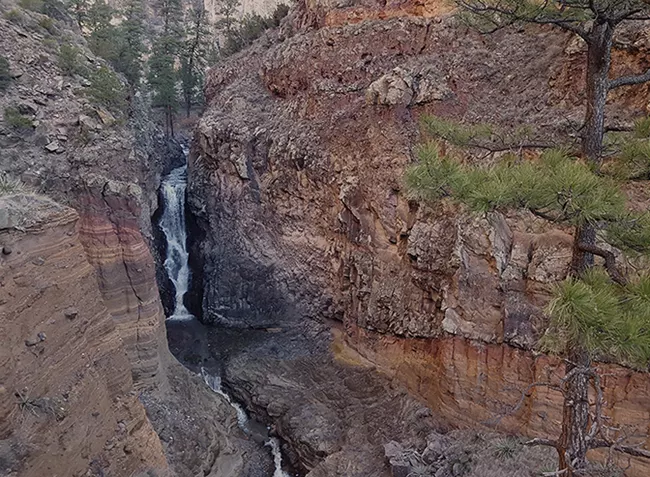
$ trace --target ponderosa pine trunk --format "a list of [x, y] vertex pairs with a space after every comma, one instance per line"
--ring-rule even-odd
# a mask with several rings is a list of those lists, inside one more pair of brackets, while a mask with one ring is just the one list
[[[609, 85], [609, 76], [614, 28], [610, 23], [596, 21], [586, 39], [588, 47], [587, 57], [586, 86], [586, 108], [582, 146], [582, 152], [587, 161], [595, 168], [599, 168], [602, 162], [604, 133], [605, 129], [605, 110]], [[594, 265], [593, 255], [580, 250], [579, 244], [595, 245], [596, 235], [594, 228], [589, 225], [584, 225], [576, 231], [576, 243], [574, 247], [572, 268], [575, 274], [580, 274]]]
[[611, 64], [611, 56], [614, 28], [610, 23], [596, 21], [587, 37], [588, 51], [586, 79], [586, 110], [582, 148], [582, 152], [587, 160], [596, 166], [600, 165], [602, 161], [606, 102], [609, 89], [609, 72]]
[[[589, 449], [587, 439], [589, 420], [589, 375], [585, 372], [576, 372], [576, 368], [586, 370], [591, 366], [589, 355], [581, 346], [576, 344], [569, 350], [566, 374], [574, 373], [564, 384], [564, 400], [562, 430], [558, 447], [560, 470], [565, 470], [564, 477], [575, 477], [580, 475], [587, 463], [586, 456]], [[582, 148], [583, 157], [597, 169], [602, 163], [605, 124], [605, 111], [607, 96], [609, 89], [609, 75], [614, 27], [609, 23], [596, 21], [587, 37], [588, 53], [586, 79], [586, 108]], [[596, 231], [592, 225], [586, 224], [577, 228], [575, 238], [572, 263], [572, 274], [578, 277], [594, 265], [594, 256], [581, 250], [580, 244], [594, 245], [596, 241]]]
[[586, 456], [589, 449], [587, 439], [587, 435], [590, 417], [589, 412], [589, 375], [586, 371], [590, 368], [591, 363], [587, 352], [578, 346], [570, 352], [566, 369], [566, 375], [574, 373], [564, 384], [564, 401], [562, 425], [562, 432], [560, 436], [558, 449], [560, 470], [566, 470], [562, 477], [576, 477], [582, 475], [581, 470], [585, 469], [587, 462]]
[[167, 112], [169, 124], [170, 135], [173, 139], [174, 135], [173, 114], [173, 111], [171, 106], [167, 106]]

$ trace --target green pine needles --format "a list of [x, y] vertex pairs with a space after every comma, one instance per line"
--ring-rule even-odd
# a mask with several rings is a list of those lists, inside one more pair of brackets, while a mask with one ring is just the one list
[[592, 269], [578, 279], [570, 278], [556, 285], [553, 298], [547, 308], [551, 321], [546, 333], [540, 341], [540, 348], [547, 352], [564, 355], [571, 348], [580, 347], [586, 350], [592, 358], [612, 360], [637, 368], [646, 369], [650, 360], [650, 277], [644, 276], [632, 283], [622, 286], [615, 283], [600, 269]]
[[[547, 310], [551, 320], [548, 330], [540, 343], [543, 350], [567, 356], [572, 348], [584, 349], [592, 358], [609, 359], [640, 368], [646, 367], [650, 359], [650, 277], [643, 276], [631, 282], [617, 270], [615, 254], [599, 244], [605, 242], [625, 252], [650, 255], [650, 215], [635, 213], [627, 209], [625, 197], [616, 179], [602, 174], [593, 167], [562, 150], [548, 149], [535, 159], [524, 159], [509, 153], [493, 163], [476, 165], [459, 159], [451, 154], [443, 155], [438, 142], [430, 141], [419, 146], [416, 151], [418, 161], [407, 169], [404, 179], [407, 193], [411, 199], [433, 202], [446, 198], [462, 204], [473, 213], [526, 209], [540, 217], [553, 222], [580, 228], [586, 226], [594, 227], [598, 234], [598, 243], [592, 246], [593, 252], [605, 259], [604, 268], [590, 269], [579, 277], [572, 277], [554, 287], [552, 300]], [[489, 126], [462, 126], [437, 118], [424, 118], [423, 125], [430, 134], [453, 145], [469, 144], [478, 137], [486, 137], [493, 133]], [[650, 125], [640, 121], [636, 127], [640, 130], [650, 129]], [[636, 132], [637, 140], [644, 140], [645, 133]]]
[[448, 196], [465, 204], [470, 210], [481, 213], [502, 209], [524, 208], [552, 221], [569, 223], [575, 225], [615, 220], [626, 212], [624, 197], [613, 180], [596, 174], [585, 164], [558, 150], [548, 150], [536, 161], [520, 160], [511, 154], [491, 166], [474, 166], [462, 164], [452, 157], [442, 157], [436, 142], [430, 142], [417, 149], [419, 162], [408, 169], [405, 178], [407, 189], [412, 199], [433, 200]]

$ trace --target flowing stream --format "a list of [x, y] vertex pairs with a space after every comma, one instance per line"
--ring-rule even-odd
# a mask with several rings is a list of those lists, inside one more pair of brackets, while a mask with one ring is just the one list
[[[250, 421], [245, 411], [241, 405], [231, 399], [229, 395], [222, 390], [220, 377], [211, 375], [203, 368], [201, 368], [201, 373], [206, 384], [217, 394], [223, 397], [236, 411], [239, 427], [246, 435], [251, 436], [256, 434], [256, 430], [249, 425]], [[273, 437], [264, 436], [265, 440], [264, 445], [270, 448], [274, 461], [275, 470], [272, 477], [291, 477], [282, 468], [282, 456], [280, 448], [280, 444], [277, 438]]]
[[[187, 238], [185, 214], [185, 198], [187, 186], [187, 163], [173, 170], [161, 183], [161, 192], [163, 203], [163, 212], [160, 219], [159, 224], [166, 238], [167, 253], [164, 265], [169, 278], [174, 286], [175, 290], [174, 310], [167, 320], [191, 320], [195, 319], [184, 304], [184, 296], [188, 291], [191, 277], [189, 265], [189, 254], [187, 248]], [[202, 377], [211, 390], [225, 399], [236, 411], [239, 427], [246, 435], [262, 437], [265, 446], [271, 448], [275, 469], [272, 477], [291, 477], [282, 470], [282, 458], [279, 441], [274, 437], [269, 437], [268, 433], [253, 429], [261, 425], [253, 426], [242, 406], [233, 400], [222, 389], [220, 376], [211, 376], [205, 369], [201, 368]], [[183, 146], [183, 152], [186, 159], [188, 155], [187, 148]]]

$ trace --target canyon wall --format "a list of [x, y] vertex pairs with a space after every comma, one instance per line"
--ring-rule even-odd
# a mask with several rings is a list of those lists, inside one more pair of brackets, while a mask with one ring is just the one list
[[62, 19], [54, 25], [49, 43], [40, 35], [23, 33], [29, 22], [38, 23], [43, 15], [23, 9], [23, 24], [17, 24], [0, 18], [0, 42], [15, 79], [0, 99], [0, 109], [15, 108], [26, 123], [21, 127], [10, 123], [5, 112], [0, 133], [0, 168], [9, 177], [21, 180], [29, 189], [40, 192], [77, 209], [81, 217], [80, 238], [87, 250], [91, 262], [99, 271], [100, 287], [109, 311], [114, 318], [123, 337], [132, 365], [137, 386], [156, 385], [158, 355], [165, 350], [164, 319], [155, 284], [153, 260], [140, 230], [151, 235], [150, 217], [157, 206], [156, 190], [162, 173], [173, 160], [164, 141], [149, 119], [146, 105], [141, 98], [135, 98], [131, 118], [120, 117], [120, 113], [91, 100], [85, 89], [89, 82], [79, 75], [66, 75], [59, 63], [57, 37], [69, 36], [79, 40], [78, 68], [96, 69], [103, 61], [85, 50], [73, 26]]
[[[458, 423], [480, 423], [513, 405], [522, 389], [537, 376], [552, 373], [556, 364], [529, 351], [546, 325], [542, 308], [548, 301], [550, 285], [566, 276], [571, 254], [571, 233], [523, 213], [471, 216], [446, 203], [428, 206], [406, 200], [400, 180], [419, 139], [418, 120], [424, 112], [472, 122], [489, 122], [507, 131], [532, 124], [531, 139], [553, 142], [569, 136], [582, 121], [584, 46], [574, 37], [546, 26], [507, 30], [483, 37], [458, 24], [436, 1], [421, 8], [360, 3], [346, 5], [302, 4], [278, 30], [210, 72], [206, 87], [210, 107], [198, 126], [191, 156], [190, 204], [207, 238], [193, 248], [203, 259], [204, 321], [233, 326], [260, 328], [328, 320], [340, 321], [344, 334], [339, 346], [349, 346]], [[618, 421], [647, 432], [649, 419], [648, 376], [615, 367], [607, 381], [610, 410]], [[531, 403], [500, 423], [502, 429], [533, 435], [557, 435], [559, 397], [539, 391]], [[629, 126], [633, 118], [646, 112], [648, 86], [624, 89], [612, 96], [607, 117], [613, 125]], [[650, 48], [644, 32], [624, 31], [620, 39], [627, 48], [614, 55], [616, 72], [643, 71], [643, 54]], [[637, 475], [645, 475], [644, 467], [635, 467]]]
[[0, 413], [0, 449], [3, 475], [39, 476], [46, 475], [104, 475], [134, 475], [145, 471], [167, 472], [167, 464], [159, 439], [148, 420], [134, 390], [131, 369], [120, 335], [98, 289], [94, 269], [88, 261], [79, 237], [77, 212], [48, 200], [31, 194], [0, 197], [0, 242], [2, 249], [0, 272], [0, 332], [2, 336], [0, 388], [2, 395]]
[[[146, 99], [137, 94], [131, 96], [128, 114], [96, 101], [89, 92], [92, 82], [80, 74], [63, 71], [59, 45], [77, 46], [76, 68], [86, 75], [106, 63], [89, 51], [74, 22], [63, 10], [53, 12], [51, 18], [10, 1], [0, 4], [0, 52], [8, 61], [12, 79], [0, 94], [0, 247], [7, 247], [0, 259], [0, 327], [2, 338], [0, 385], [0, 462], [2, 475], [135, 476], [150, 470], [149, 475], [217, 475], [224, 477], [241, 475], [245, 466], [242, 455], [248, 445], [237, 435], [234, 411], [196, 376], [177, 363], [167, 348], [164, 316], [155, 279], [155, 260], [150, 251], [153, 240], [151, 216], [158, 207], [157, 192], [161, 176], [183, 160], [180, 147], [167, 141], [152, 121]], [[12, 217], [19, 210], [30, 224], [29, 228]], [[25, 193], [18, 203], [6, 194]], [[34, 193], [50, 198], [40, 200]]]

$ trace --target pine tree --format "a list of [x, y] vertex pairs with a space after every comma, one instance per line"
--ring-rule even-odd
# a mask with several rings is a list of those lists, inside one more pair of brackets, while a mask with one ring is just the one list
[[120, 43], [119, 52], [114, 65], [117, 70], [125, 75], [131, 85], [136, 88], [139, 84], [142, 73], [142, 56], [145, 51], [144, 38], [145, 34], [144, 15], [144, 10], [142, 0], [127, 0], [124, 8], [122, 12], [123, 19], [118, 28], [116, 41]]
[[87, 18], [84, 26], [90, 31], [88, 43], [92, 52], [112, 63], [114, 63], [118, 55], [119, 47], [119, 41], [116, 41], [118, 34], [116, 27], [111, 23], [115, 12], [104, 0], [96, 0], [91, 6], [88, 11]]
[[204, 72], [207, 67], [211, 38], [208, 28], [207, 15], [202, 3], [193, 6], [187, 14], [185, 28], [187, 36], [181, 57], [181, 67], [180, 74], [183, 98], [187, 117], [189, 117], [193, 105], [202, 103], [202, 91], [204, 79]]
[[174, 136], [173, 118], [178, 106], [178, 97], [176, 88], [177, 78], [177, 73], [175, 70], [175, 56], [169, 50], [167, 43], [159, 38], [153, 46], [151, 55], [149, 59], [149, 67], [148, 82], [152, 90], [153, 95], [152, 100], [152, 105], [163, 110], [165, 121], [165, 127], [167, 134]]
[[217, 10], [217, 14], [219, 18], [215, 25], [217, 29], [227, 36], [232, 34], [238, 24], [238, 12], [241, 6], [240, 0], [221, 0], [221, 1]]
[[223, 38], [223, 43], [219, 45], [219, 54], [222, 56], [227, 56], [237, 49], [233, 47], [233, 43], [236, 43], [237, 31], [239, 26], [238, 13], [241, 6], [240, 0], [221, 0], [217, 12], [219, 19], [215, 22], [215, 27]]
[[[650, 82], [650, 69], [637, 75], [614, 78], [610, 78], [615, 31], [624, 22], [638, 22], [650, 20], [650, 3], [646, 0], [562, 0], [556, 1], [542, 0], [455, 0], [462, 12], [462, 17], [472, 26], [487, 34], [511, 25], [528, 23], [552, 25], [580, 36], [587, 44], [586, 87], [586, 108], [584, 124], [582, 130], [582, 155], [597, 173], [602, 167], [606, 107], [608, 92], [617, 88]], [[574, 408], [565, 408], [565, 421], [571, 422], [563, 427], [560, 445], [565, 450], [560, 457], [563, 470], [567, 469], [567, 475], [572, 475], [571, 465], [581, 468], [585, 462], [586, 449], [583, 437], [588, 425], [588, 409], [581, 405]], [[573, 252], [572, 271], [577, 277], [586, 273], [594, 266], [594, 253], [596, 249], [597, 229], [594, 223], [587, 222], [577, 225]], [[566, 385], [575, 394], [567, 401], [585, 403], [588, 390], [588, 375], [577, 373]], [[589, 355], [580, 347], [574, 347], [568, 357], [576, 368], [587, 368], [591, 365]]]
[[[474, 166], [465, 164], [449, 155], [442, 155], [437, 142], [428, 142], [418, 149], [418, 162], [407, 170], [405, 181], [412, 198], [433, 201], [448, 197], [479, 213], [510, 209], [525, 209], [551, 222], [573, 226], [576, 230], [575, 243], [581, 242], [580, 230], [593, 229], [597, 239], [590, 245], [581, 244], [582, 250], [601, 257], [603, 263], [586, 269], [574, 268], [570, 277], [556, 287], [548, 312], [551, 320], [548, 330], [540, 344], [544, 350], [557, 353], [566, 359], [566, 373], [559, 388], [564, 396], [562, 431], [558, 440], [537, 440], [533, 442], [556, 447], [559, 458], [559, 469], [565, 477], [583, 475], [588, 449], [614, 445], [602, 431], [602, 393], [599, 376], [591, 365], [593, 358], [615, 359], [627, 365], [647, 370], [650, 359], [650, 277], [642, 276], [631, 279], [620, 272], [615, 255], [605, 243], [631, 254], [650, 254], [650, 215], [628, 211], [618, 183], [593, 166], [561, 151], [547, 150], [536, 161], [509, 156], [491, 166]], [[425, 118], [424, 125], [430, 134], [455, 146], [470, 146], [479, 138], [490, 137], [491, 129], [486, 126], [463, 127], [437, 118]], [[650, 458], [650, 452], [617, 444], [614, 449]], [[590, 415], [589, 390], [591, 386], [597, 391], [597, 404], [593, 419]]]
[[178, 77], [176, 69], [176, 62], [179, 56], [182, 40], [184, 36], [182, 25], [183, 14], [180, 0], [161, 0], [158, 5], [159, 13], [163, 21], [163, 28], [159, 35], [154, 42], [151, 55], [149, 59], [149, 67], [148, 82], [152, 89], [153, 95], [153, 107], [163, 108], [166, 132], [172, 136], [174, 135], [173, 119], [178, 107], [178, 96], [176, 88]]

